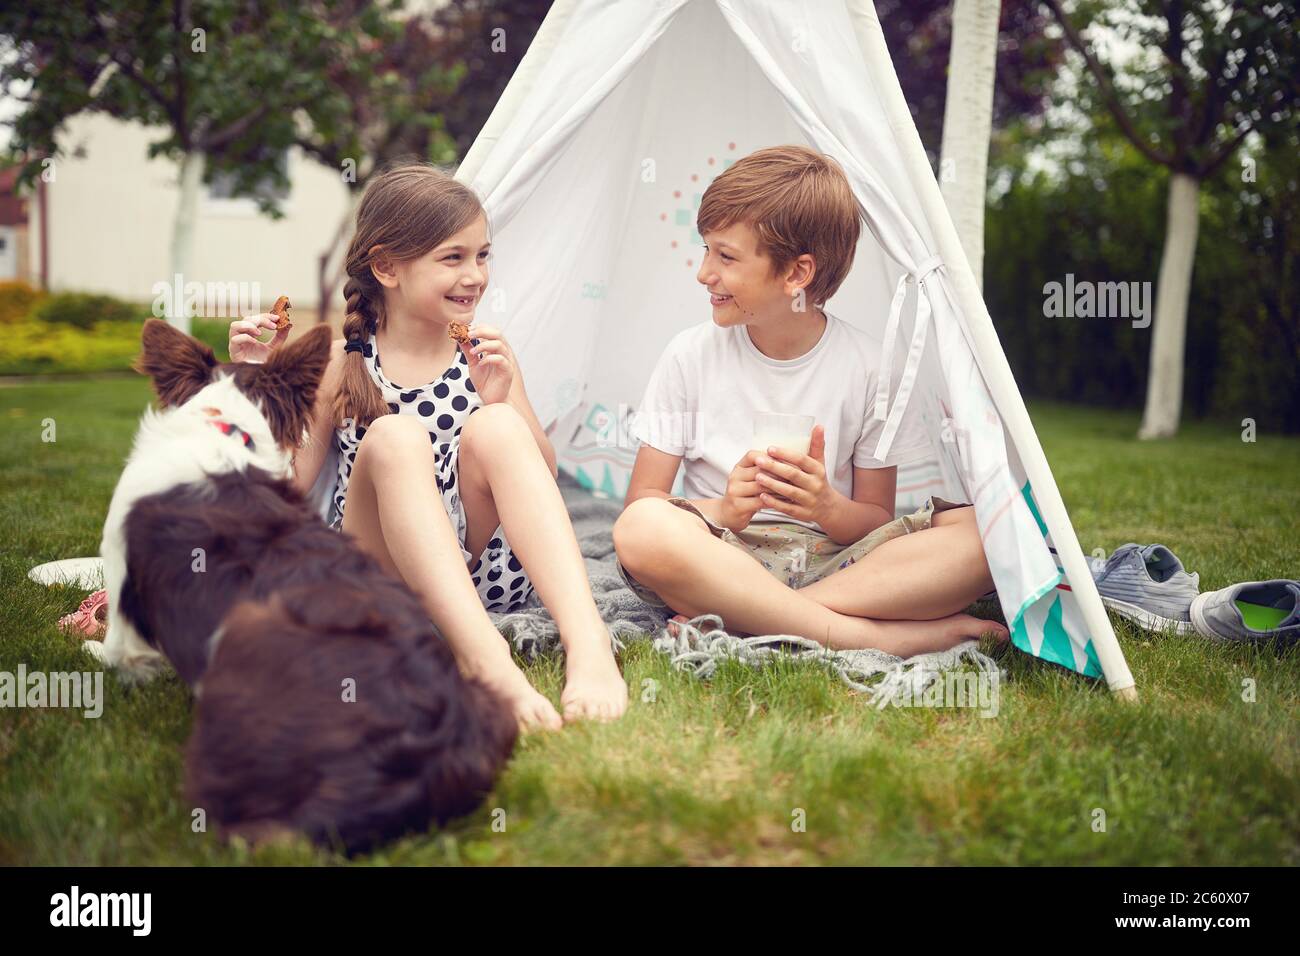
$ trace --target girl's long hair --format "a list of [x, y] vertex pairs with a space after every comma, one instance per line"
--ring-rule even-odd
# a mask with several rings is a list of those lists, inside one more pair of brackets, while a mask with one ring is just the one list
[[[347, 252], [345, 267], [348, 277], [343, 289], [347, 309], [343, 329], [347, 342], [364, 342], [386, 324], [383, 288], [372, 272], [371, 264], [382, 255], [397, 263], [420, 257], [486, 213], [474, 191], [430, 163], [402, 163], [377, 174], [367, 186], [357, 210], [355, 232]], [[337, 425], [350, 417], [359, 426], [369, 425], [374, 419], [390, 413], [378, 386], [367, 371], [361, 351], [345, 352], [343, 374], [332, 413]]]

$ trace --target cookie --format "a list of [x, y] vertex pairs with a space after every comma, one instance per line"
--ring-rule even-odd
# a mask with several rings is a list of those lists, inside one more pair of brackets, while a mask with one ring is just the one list
[[292, 328], [292, 324], [289, 317], [290, 302], [287, 296], [282, 295], [276, 301], [270, 312], [276, 316], [276, 332], [283, 331]]

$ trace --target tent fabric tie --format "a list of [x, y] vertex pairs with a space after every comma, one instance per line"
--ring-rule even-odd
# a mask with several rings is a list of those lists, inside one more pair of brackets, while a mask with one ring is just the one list
[[[884, 332], [882, 361], [877, 383], [874, 417], [886, 423], [874, 453], [876, 460], [883, 462], [888, 455], [917, 379], [924, 349], [932, 310], [928, 294], [925, 289], [924, 280], [945, 265], [940, 257], [933, 256], [919, 263], [915, 270], [905, 273], [898, 281]], [[893, 359], [896, 348], [902, 310], [909, 281], [914, 281], [918, 288], [916, 321], [903, 373], [891, 408], [889, 402], [889, 393], [893, 371]]]

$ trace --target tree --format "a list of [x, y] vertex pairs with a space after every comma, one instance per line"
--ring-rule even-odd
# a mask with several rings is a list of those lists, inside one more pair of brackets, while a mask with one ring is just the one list
[[[931, 155], [938, 158], [947, 99], [954, 3], [950, 0], [875, 0], [878, 17], [902, 88], [923, 141]], [[1050, 105], [1052, 89], [1064, 57], [1065, 45], [1060, 38], [1047, 34], [1052, 20], [1036, 0], [1002, 0], [993, 91], [993, 128], [1004, 128], [1016, 119], [1038, 115]]]
[[343, 111], [331, 115], [332, 124], [314, 122], [298, 139], [299, 146], [325, 164], [341, 171], [352, 201], [318, 258], [319, 285], [318, 319], [324, 322], [342, 277], [342, 253], [348, 241], [355, 208], [372, 174], [400, 159], [425, 159], [440, 165], [454, 165], [474, 141], [547, 12], [550, 0], [463, 0], [423, 15], [392, 21], [383, 36], [373, 41], [379, 56], [371, 68], [361, 74], [340, 64], [328, 77], [347, 105]]
[[992, 121], [1001, 0], [955, 0], [953, 6], [951, 54], [944, 115], [940, 168], [940, 187], [967, 258], [981, 288], [983, 284], [984, 218], [987, 167]]
[[454, 63], [464, 71], [458, 86], [451, 94], [439, 99], [438, 105], [448, 133], [454, 140], [458, 157], [463, 157], [469, 150], [530, 45], [552, 4], [552, 0], [459, 0], [433, 11], [431, 15], [444, 40], [436, 52], [442, 66], [449, 67]]
[[[318, 321], [324, 322], [342, 276], [342, 257], [357, 205], [371, 176], [388, 162], [399, 158], [424, 159], [448, 165], [456, 159], [454, 144], [447, 135], [437, 101], [453, 94], [465, 70], [456, 65], [444, 66], [443, 36], [429, 17], [413, 16], [382, 21], [366, 44], [371, 60], [363, 72], [344, 62], [328, 65], [325, 76], [340, 107], [326, 109], [319, 116], [311, 106], [306, 111], [313, 121], [301, 127], [295, 142], [309, 155], [338, 172], [351, 198], [338, 224], [318, 256]], [[346, 21], [336, 24], [336, 29], [347, 29]]]
[[[12, 149], [26, 156], [21, 179], [27, 183], [61, 155], [58, 134], [68, 119], [83, 112], [95, 112], [165, 130], [164, 137], [150, 145], [148, 155], [175, 158], [179, 169], [180, 198], [173, 223], [170, 257], [171, 274], [186, 274], [190, 260], [200, 183], [223, 171], [232, 175], [236, 194], [253, 195], [266, 213], [279, 215], [275, 195], [257, 191], [258, 184], [288, 185], [277, 155], [295, 141], [302, 111], [309, 108], [316, 123], [329, 126], [330, 115], [346, 105], [327, 80], [328, 69], [338, 63], [363, 72], [376, 55], [367, 42], [383, 25], [385, 11], [401, 3], [376, 4], [359, 0], [257, 3], [234, 0], [87, 0], [82, 4], [0, 6], [0, 33], [13, 48], [0, 69], [0, 87], [25, 105], [13, 124]], [[189, 315], [168, 315], [168, 319], [188, 331]], [[30, 87], [15, 95], [11, 87]]]
[[[1095, 95], [1131, 143], [1146, 159], [1169, 170], [1165, 239], [1159, 272], [1147, 394], [1139, 438], [1169, 437], [1177, 433], [1181, 413], [1188, 301], [1199, 222], [1200, 184], [1220, 168], [1252, 132], [1265, 135], [1276, 129], [1295, 126], [1300, 116], [1300, 59], [1297, 48], [1297, 12], [1295, 0], [1268, 3], [1257, 0], [1131, 0], [1105, 5], [1083, 1], [1067, 13], [1061, 0], [1043, 0], [1096, 86]], [[1135, 51], [1122, 64], [1098, 52], [1097, 35], [1118, 39], [1124, 49]]]

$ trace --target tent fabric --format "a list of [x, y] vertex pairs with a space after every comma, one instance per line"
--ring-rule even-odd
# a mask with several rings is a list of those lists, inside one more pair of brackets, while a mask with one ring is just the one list
[[[905, 415], [919, 415], [933, 443], [932, 460], [900, 476], [903, 493], [972, 501], [1002, 607], [1018, 648], [1124, 690], [1133, 684], [982, 302], [942, 204], [911, 124], [871, 6], [864, 0], [807, 4], [786, 0], [558, 0], [457, 176], [484, 199], [493, 245], [491, 281], [477, 320], [499, 325], [514, 345], [538, 416], [553, 429], [562, 466], [595, 492], [622, 497], [636, 448], [627, 426], [657, 358], [676, 332], [711, 318], [706, 294], [695, 278], [702, 250], [694, 224], [701, 195], [713, 177], [750, 151], [785, 143], [803, 143], [834, 158], [843, 167], [867, 221], [852, 271], [826, 308], [878, 340], [884, 352], [874, 414], [886, 424], [876, 456], [882, 457]], [[1026, 475], [1035, 474], [1041, 502]]]

